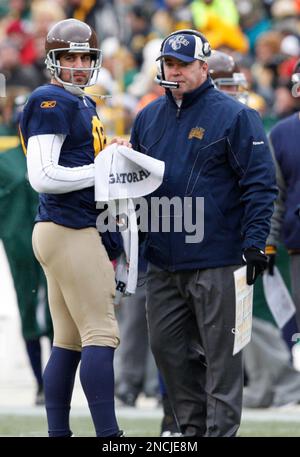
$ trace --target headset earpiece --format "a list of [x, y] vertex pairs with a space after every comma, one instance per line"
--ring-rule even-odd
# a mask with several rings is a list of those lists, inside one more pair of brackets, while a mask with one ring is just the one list
[[162, 79], [162, 64], [161, 60], [156, 62], [157, 76], [160, 79]]
[[203, 52], [204, 56], [209, 57], [211, 54], [211, 48], [210, 44], [206, 41], [204, 42], [203, 43]]

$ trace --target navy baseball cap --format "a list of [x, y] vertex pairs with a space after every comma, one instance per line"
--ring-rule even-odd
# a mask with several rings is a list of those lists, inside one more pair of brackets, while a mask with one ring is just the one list
[[201, 60], [206, 61], [206, 59], [210, 53], [210, 46], [208, 42], [201, 39], [201, 37], [196, 35], [183, 33], [179, 33], [170, 36], [166, 39], [162, 50], [160, 56], [156, 60], [161, 59], [165, 57], [172, 57], [187, 63], [193, 62], [195, 60]]

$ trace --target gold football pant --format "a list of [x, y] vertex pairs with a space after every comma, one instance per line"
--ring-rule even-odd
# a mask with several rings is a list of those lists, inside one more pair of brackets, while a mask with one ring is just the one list
[[35, 255], [43, 268], [47, 279], [50, 310], [53, 322], [54, 332], [54, 346], [80, 351], [82, 347], [91, 345], [117, 347], [119, 343], [119, 333], [114, 311], [113, 299], [115, 291], [114, 271], [100, 237], [96, 229], [92, 227], [81, 229], [74, 229], [58, 225], [51, 222], [42, 222], [36, 224], [33, 231], [33, 247]]

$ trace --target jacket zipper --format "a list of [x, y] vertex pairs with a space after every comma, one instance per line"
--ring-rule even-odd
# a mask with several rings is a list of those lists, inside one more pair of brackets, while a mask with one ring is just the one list
[[[169, 247], [168, 245], [169, 251], [169, 257], [170, 261], [168, 263], [168, 269], [170, 272], [174, 272], [174, 256], [172, 252], [173, 240], [172, 241], [173, 235], [173, 234], [171, 231], [169, 238]], [[176, 119], [179, 123], [179, 120], [181, 112], [181, 106], [178, 106], [176, 112]], [[174, 220], [173, 218], [173, 222], [174, 224]]]

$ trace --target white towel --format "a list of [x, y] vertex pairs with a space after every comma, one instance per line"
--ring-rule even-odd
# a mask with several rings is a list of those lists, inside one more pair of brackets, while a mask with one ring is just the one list
[[[108, 203], [114, 201], [112, 216], [115, 217], [119, 214], [124, 214], [128, 222], [126, 229], [121, 228], [121, 232], [123, 239], [125, 256], [120, 256], [118, 260], [116, 272], [122, 272], [122, 282], [126, 282], [125, 295], [129, 295], [135, 293], [137, 281], [138, 269], [138, 230], [134, 204], [132, 199], [144, 196], [151, 193], [160, 186], [163, 180], [165, 166], [164, 162], [150, 157], [132, 149], [127, 147], [118, 145], [115, 143], [106, 148], [98, 154], [95, 160], [95, 201]], [[126, 264], [129, 264], [128, 277], [124, 279], [124, 271], [127, 271]], [[121, 292], [117, 291], [115, 304], [119, 301]]]
[[150, 194], [161, 185], [163, 178], [165, 166], [164, 162], [153, 158], [127, 147], [118, 145], [115, 143], [105, 148], [95, 159], [95, 201], [106, 201], [115, 200], [126, 198], [135, 198]]

